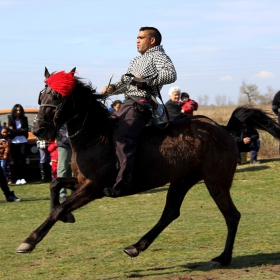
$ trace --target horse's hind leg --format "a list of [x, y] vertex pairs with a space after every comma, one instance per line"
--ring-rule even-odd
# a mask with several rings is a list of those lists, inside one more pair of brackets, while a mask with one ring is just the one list
[[170, 184], [170, 186], [167, 194], [166, 203], [164, 210], [160, 219], [156, 225], [134, 245], [124, 248], [124, 252], [130, 256], [135, 257], [139, 255], [141, 251], [145, 251], [152, 243], [157, 236], [174, 220], [180, 216], [180, 208], [186, 194], [191, 187], [199, 181], [199, 174], [193, 174], [185, 177], [188, 179], [180, 179]]
[[96, 198], [101, 198], [103, 195], [102, 190], [98, 189], [98, 193], [93, 193], [92, 182], [88, 182], [87, 184], [81, 186], [69, 197], [61, 204], [55, 207], [51, 212], [48, 218], [35, 230], [29, 235], [18, 248], [17, 251], [19, 253], [31, 252], [35, 247], [46, 235], [56, 222], [69, 213], [81, 207]]
[[[56, 206], [60, 205], [59, 198], [59, 193], [61, 189], [61, 188], [65, 188], [73, 190], [75, 190], [79, 187], [77, 179], [73, 177], [65, 178], [58, 177], [50, 183], [50, 213]], [[70, 223], [74, 223], [75, 219], [72, 213], [68, 213], [68, 214], [61, 218], [61, 221]]]
[[221, 255], [211, 260], [212, 264], [216, 265], [220, 265], [224, 266], [230, 264], [232, 257], [232, 253], [236, 234], [239, 222], [241, 215], [235, 206], [233, 202], [230, 194], [230, 190], [231, 182], [225, 182], [229, 180], [221, 178], [218, 182], [213, 183], [213, 181], [209, 180], [205, 180], [205, 183], [211, 195], [224, 217], [226, 221], [227, 229], [228, 230], [226, 242], [224, 250]]

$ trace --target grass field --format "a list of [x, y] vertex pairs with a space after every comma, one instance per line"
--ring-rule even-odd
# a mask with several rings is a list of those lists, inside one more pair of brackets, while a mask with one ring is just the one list
[[249, 164], [238, 166], [231, 191], [234, 202], [242, 215], [234, 250], [232, 264], [225, 268], [214, 268], [210, 266], [210, 259], [220, 254], [224, 247], [226, 232], [225, 222], [202, 182], [194, 186], [187, 195], [181, 209], [181, 216], [166, 229], [162, 233], [147, 250], [133, 260], [122, 252], [123, 248], [137, 242], [158, 220], [164, 206], [167, 186], [134, 196], [116, 199], [106, 198], [95, 201], [75, 212], [76, 224], [65, 224], [59, 221], [31, 254], [17, 254], [16, 250], [19, 245], [47, 216], [49, 209], [49, 191], [48, 184], [33, 183], [23, 186], [11, 186], [18, 196], [24, 199], [21, 203], [6, 203], [3, 196], [0, 196], [0, 221], [1, 227], [0, 250], [0, 279], [61, 279], [65, 280], [88, 279], [168, 279], [172, 280], [225, 279], [280, 279], [280, 225], [279, 180], [280, 160], [274, 159], [262, 160], [262, 164], [253, 166]]

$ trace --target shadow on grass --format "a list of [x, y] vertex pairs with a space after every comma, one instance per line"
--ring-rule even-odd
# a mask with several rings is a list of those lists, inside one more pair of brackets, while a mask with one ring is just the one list
[[140, 194], [155, 193], [161, 192], [165, 192], [169, 189], [169, 185], [167, 185], [163, 187], [160, 187], [153, 189], [143, 192], [139, 193]]
[[49, 202], [50, 198], [51, 197], [40, 197], [38, 198], [22, 198], [22, 202], [38, 201], [41, 201], [48, 200]]
[[243, 165], [238, 166], [238, 169], [237, 167], [236, 172], [248, 171], [252, 171], [268, 169], [272, 167], [265, 165], [265, 163], [275, 162], [279, 162], [280, 160], [279, 158], [273, 158], [271, 159], [263, 159], [259, 161], [262, 163], [258, 164], [252, 164], [248, 163]]
[[[264, 265], [280, 265], [280, 253], [272, 253], [270, 254], [260, 254], [236, 257], [232, 259], [231, 265], [223, 267], [217, 267], [211, 266], [211, 262], [201, 262], [189, 263], [185, 265], [158, 267], [142, 270], [143, 269], [136, 270], [132, 270], [128, 278], [139, 277], [137, 278], [142, 278], [152, 276], [150, 275], [157, 276], [164, 275], [173, 274], [173, 272], [165, 272], [168, 270], [176, 269], [176, 273], [177, 275], [194, 271], [210, 272], [219, 269], [228, 269], [232, 270], [237, 269], [243, 269], [257, 267]], [[160, 272], [155, 274], [155, 271], [160, 271]]]
[[265, 254], [263, 253], [252, 255], [242, 256], [238, 256], [233, 258], [231, 263], [229, 266], [221, 267], [213, 267], [210, 262], [205, 262], [189, 263], [185, 265], [181, 266], [192, 270], [210, 271], [212, 270], [224, 268], [227, 269], [236, 269], [251, 268], [260, 266], [265, 265], [279, 265], [280, 263], [280, 253], [278, 252], [276, 253], [269, 253]]
[[253, 165], [247, 164], [249, 165], [244, 166], [242, 165], [241, 167], [237, 168], [235, 172], [237, 173], [246, 171], [247, 172], [251, 172], [261, 170], [269, 169], [272, 167], [263, 164]]

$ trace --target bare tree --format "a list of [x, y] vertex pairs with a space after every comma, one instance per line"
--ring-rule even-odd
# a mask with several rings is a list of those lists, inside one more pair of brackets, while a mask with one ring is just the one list
[[215, 99], [217, 106], [222, 106], [226, 105], [227, 96], [225, 95], [219, 95], [219, 94], [215, 96]]
[[209, 96], [206, 94], [203, 95], [204, 101], [204, 105], [207, 106], [209, 101]]
[[200, 95], [198, 95], [198, 99], [197, 97], [198, 103], [201, 107], [202, 106], [204, 105], [203, 102], [203, 97]]
[[215, 98], [216, 104], [217, 106], [221, 106], [222, 104], [221, 105], [222, 102], [221, 95], [216, 95]]
[[234, 102], [232, 101], [230, 96], [229, 95], [227, 104], [230, 105], [234, 105]]
[[267, 93], [263, 94], [265, 95], [260, 95], [259, 100], [260, 103], [263, 104], [271, 104], [274, 97], [275, 93], [274, 89], [270, 86], [267, 86]]
[[242, 83], [242, 87], [241, 85], [240, 90], [239, 104], [254, 104], [258, 102], [260, 98], [260, 93], [258, 90], [258, 89], [257, 85], [253, 84], [246, 84], [244, 80]]
[[226, 105], [226, 101], [227, 99], [226, 95], [222, 95], [221, 100], [221, 102], [223, 106]]

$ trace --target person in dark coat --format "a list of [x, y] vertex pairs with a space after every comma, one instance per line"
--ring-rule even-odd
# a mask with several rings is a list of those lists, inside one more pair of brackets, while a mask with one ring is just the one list
[[9, 202], [20, 202], [21, 200], [21, 199], [15, 196], [14, 192], [10, 190], [8, 185], [7, 182], [6, 178], [3, 171], [2, 167], [0, 165], [0, 185], [1, 189], [3, 192], [6, 198], [6, 201]]
[[26, 182], [24, 178], [25, 174], [26, 166], [26, 154], [28, 134], [28, 120], [25, 114], [23, 107], [19, 104], [15, 104], [12, 109], [11, 113], [8, 117], [8, 126], [10, 130], [11, 146], [11, 152], [12, 158], [14, 162], [14, 171], [13, 173], [15, 177], [17, 185], [26, 184]]
[[248, 126], [245, 124], [243, 124], [241, 129], [236, 131], [233, 131], [232, 134], [237, 145], [239, 153], [238, 154], [238, 164], [242, 163], [241, 162], [241, 158], [240, 153], [244, 152], [248, 152], [252, 151], [251, 156], [250, 163], [253, 164], [257, 164], [261, 163], [257, 159], [258, 152], [260, 148], [260, 144], [259, 135], [258, 131], [252, 126]]
[[[168, 111], [169, 119], [169, 121], [171, 121], [183, 115], [181, 112], [180, 97], [181, 91], [179, 87], [175, 86], [176, 87], [171, 87], [169, 90], [169, 95], [170, 99], [165, 103], [166, 110]], [[164, 121], [167, 121], [167, 117], [165, 114]]]

